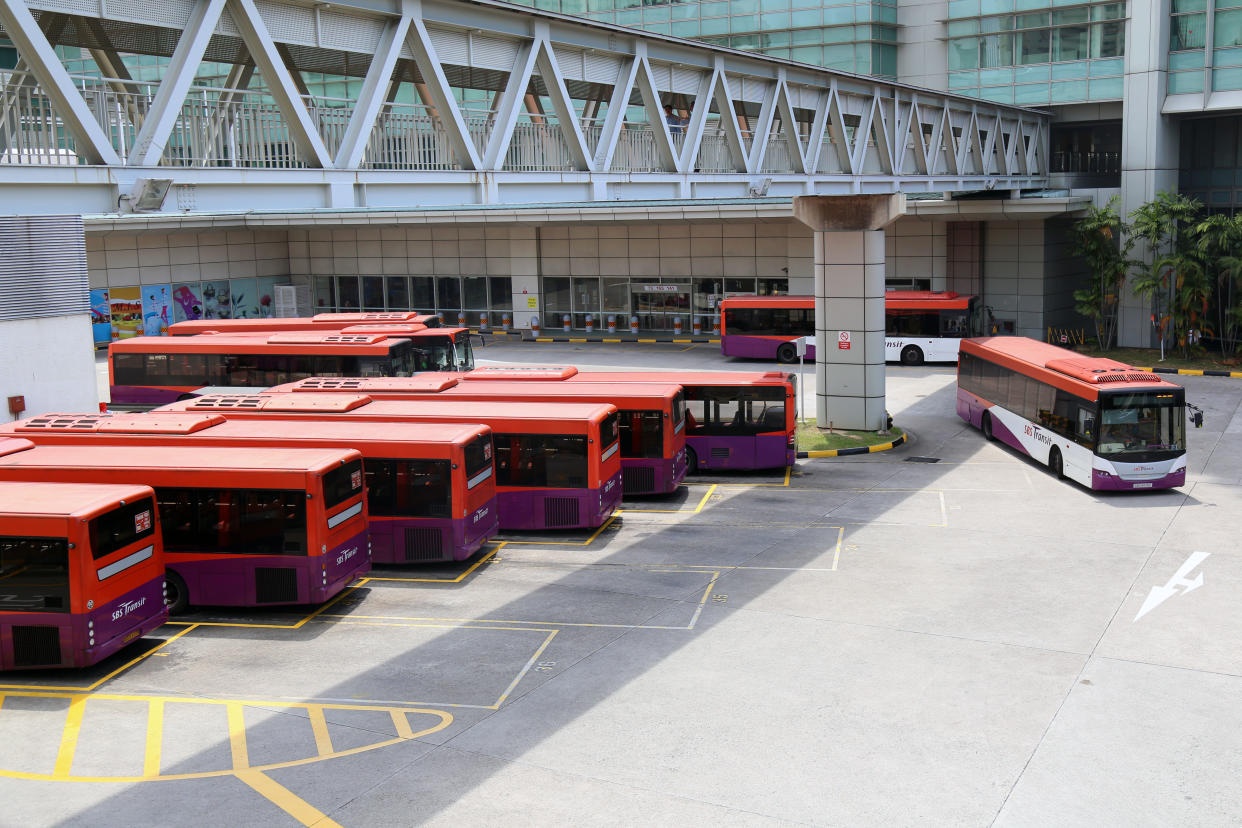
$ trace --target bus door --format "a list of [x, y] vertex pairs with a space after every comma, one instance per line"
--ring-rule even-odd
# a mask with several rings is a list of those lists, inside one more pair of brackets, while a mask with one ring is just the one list
[[674, 329], [674, 320], [680, 318], [685, 331], [691, 328], [690, 309], [690, 294], [689, 285], [681, 284], [631, 284], [632, 312], [638, 317], [640, 330], [667, 331]]

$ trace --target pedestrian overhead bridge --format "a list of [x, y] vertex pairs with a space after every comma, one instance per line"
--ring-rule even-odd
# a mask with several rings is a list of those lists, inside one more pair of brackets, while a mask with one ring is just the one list
[[485, 0], [347, 0], [330, 4], [262, 0], [0, 0], [0, 27], [19, 53], [15, 68], [0, 71], [0, 192], [19, 193], [29, 212], [191, 211], [617, 202], [663, 199], [727, 199], [827, 195], [1041, 189], [1047, 181], [1047, 114]]

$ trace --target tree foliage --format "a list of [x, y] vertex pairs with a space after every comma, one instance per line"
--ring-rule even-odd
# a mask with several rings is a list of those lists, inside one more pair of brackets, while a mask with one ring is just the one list
[[1088, 286], [1074, 292], [1075, 308], [1079, 313], [1093, 321], [1097, 340], [1102, 348], [1112, 348], [1116, 335], [1119, 299], [1126, 276], [1131, 267], [1130, 252], [1133, 246], [1133, 239], [1127, 224], [1123, 221], [1117, 206], [1119, 198], [1114, 196], [1104, 207], [1088, 207], [1087, 215], [1075, 223], [1073, 230], [1073, 250], [1085, 259], [1089, 269]]

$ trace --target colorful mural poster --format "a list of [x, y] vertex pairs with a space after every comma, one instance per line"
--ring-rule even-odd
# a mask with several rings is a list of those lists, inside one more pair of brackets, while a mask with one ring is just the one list
[[109, 291], [105, 289], [91, 289], [90, 294], [90, 301], [93, 333], [95, 345], [106, 344], [111, 341], [112, 331], [111, 314], [109, 306]]
[[274, 314], [275, 306], [276, 286], [288, 284], [288, 277], [282, 276], [258, 277], [258, 307], [261, 318], [271, 318]]
[[260, 317], [259, 308], [257, 279], [253, 278], [231, 279], [229, 283], [233, 318], [244, 318], [251, 319]]
[[201, 286], [196, 282], [174, 285], [172, 294], [173, 302], [173, 322], [179, 322], [203, 319], [203, 304]]
[[142, 289], [143, 334], [147, 336], [158, 336], [167, 334], [170, 323], [171, 312], [170, 303], [170, 285], [143, 285]]
[[109, 308], [113, 339], [125, 339], [139, 336], [142, 331], [142, 306], [141, 287], [116, 287], [109, 290]]
[[229, 282], [223, 280], [202, 282], [201, 293], [203, 313], [202, 319], [225, 319], [232, 318], [232, 314], [230, 298]]

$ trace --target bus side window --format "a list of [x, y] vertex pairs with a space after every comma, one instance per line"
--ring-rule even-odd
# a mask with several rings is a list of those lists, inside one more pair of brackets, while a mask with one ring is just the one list
[[1089, 444], [1094, 443], [1095, 437], [1095, 418], [1094, 411], [1088, 408], [1080, 406], [1078, 409], [1078, 418], [1076, 432], [1080, 439], [1079, 441]]

